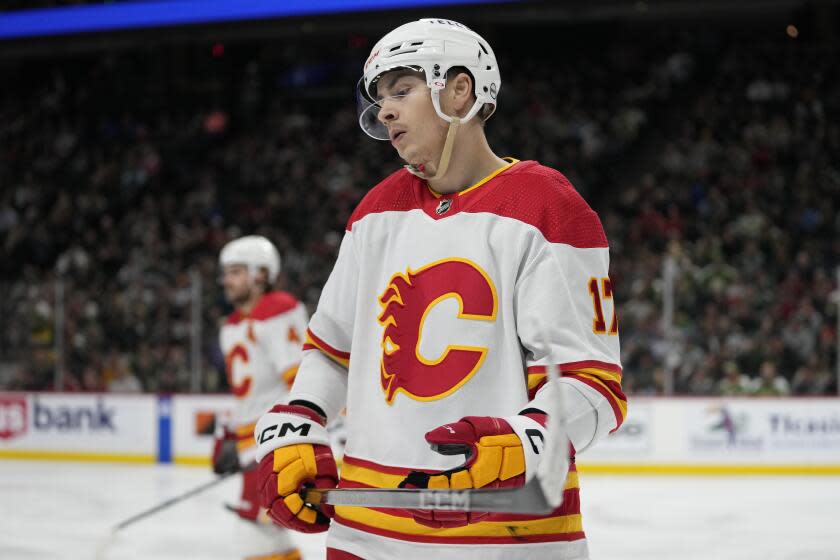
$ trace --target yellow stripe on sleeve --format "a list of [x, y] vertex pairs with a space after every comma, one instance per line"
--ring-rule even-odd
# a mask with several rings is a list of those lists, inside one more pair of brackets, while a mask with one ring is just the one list
[[331, 352], [326, 348], [322, 345], [316, 342], [307, 332], [305, 345], [306, 344], [310, 345], [316, 348], [328, 357], [340, 365], [346, 368], [349, 368], [349, 359], [338, 356]]

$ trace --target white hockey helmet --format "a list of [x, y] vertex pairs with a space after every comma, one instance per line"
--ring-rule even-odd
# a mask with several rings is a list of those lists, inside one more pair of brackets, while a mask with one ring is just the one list
[[405, 24], [386, 34], [373, 48], [364, 66], [363, 75], [357, 87], [357, 98], [360, 126], [371, 137], [382, 140], [389, 140], [388, 130], [378, 119], [379, 107], [376, 103], [376, 82], [386, 72], [401, 68], [407, 68], [424, 72], [435, 110], [442, 119], [451, 123], [453, 118], [443, 113], [440, 106], [439, 93], [446, 85], [446, 72], [454, 67], [465, 67], [472, 74], [476, 101], [470, 110], [459, 122], [464, 123], [474, 117], [485, 104], [492, 105], [492, 110], [485, 119], [489, 118], [495, 110], [501, 83], [500, 73], [494, 53], [487, 42], [479, 35], [462, 24], [451, 20], [427, 18]]
[[265, 267], [267, 271], [268, 281], [270, 285], [276, 281], [281, 265], [279, 253], [273, 244], [263, 236], [249, 235], [234, 240], [224, 245], [219, 258], [220, 266], [239, 265], [246, 265], [252, 278], [256, 278], [260, 268]]

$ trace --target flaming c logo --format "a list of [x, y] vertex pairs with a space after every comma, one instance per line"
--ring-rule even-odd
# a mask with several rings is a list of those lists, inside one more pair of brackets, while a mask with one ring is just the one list
[[406, 274], [398, 273], [393, 276], [379, 299], [382, 311], [377, 320], [383, 327], [380, 381], [388, 403], [392, 403], [397, 393], [402, 392], [412, 399], [423, 401], [437, 400], [451, 394], [469, 380], [481, 366], [488, 350], [482, 347], [451, 345], [435, 360], [426, 359], [419, 350], [426, 315], [440, 302], [451, 297], [459, 303], [458, 319], [496, 321], [498, 300], [495, 288], [489, 276], [476, 264], [466, 259], [446, 259], [432, 263], [415, 271], [408, 269]]
[[234, 362], [238, 359], [244, 364], [249, 363], [249, 355], [247, 349], [242, 344], [237, 344], [229, 351], [225, 357], [226, 367], [226, 371], [231, 391], [237, 398], [244, 398], [250, 391], [252, 383], [252, 377], [247, 375], [243, 376], [241, 383], [236, 384], [234, 373]]

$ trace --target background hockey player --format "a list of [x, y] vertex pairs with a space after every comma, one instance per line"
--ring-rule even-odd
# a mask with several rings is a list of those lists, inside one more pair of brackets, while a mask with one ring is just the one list
[[[301, 357], [302, 340], [308, 318], [304, 306], [287, 292], [271, 290], [280, 270], [280, 257], [272, 243], [263, 236], [246, 236], [230, 242], [221, 250], [220, 259], [225, 297], [235, 309], [220, 330], [220, 344], [224, 353], [229, 384], [237, 403], [229, 425], [218, 425], [213, 454], [213, 470], [219, 474], [240, 471], [254, 462], [255, 446], [253, 435], [255, 421], [279, 399], [286, 395], [297, 371]], [[251, 468], [243, 471], [241, 503], [231, 508], [248, 523], [236, 537], [252, 559], [294, 560], [301, 558], [287, 532], [269, 523], [257, 501], [257, 469]]]
[[[304, 484], [327, 488], [339, 482], [323, 425], [346, 405], [347, 442], [340, 484], [344, 487], [500, 488], [520, 485], [534, 474], [540, 460], [546, 415], [562, 397], [568, 438], [579, 453], [621, 424], [627, 409], [622, 391], [618, 333], [606, 238], [598, 218], [561, 173], [534, 162], [499, 158], [488, 145], [482, 126], [494, 111], [502, 80], [491, 45], [465, 26], [448, 20], [427, 19], [406, 24], [385, 35], [373, 48], [358, 87], [360, 125], [371, 137], [390, 141], [407, 166], [372, 189], [352, 214], [333, 270], [310, 323], [300, 372], [290, 396], [257, 422], [260, 498], [277, 524], [307, 532], [328, 530], [328, 559], [433, 557], [437, 560], [549, 558], [578, 559], [589, 557], [580, 516], [577, 473], [572, 461], [561, 508], [546, 516], [337, 507], [318, 510], [302, 501], [299, 492]], [[546, 384], [546, 365], [559, 364], [564, 378]]]

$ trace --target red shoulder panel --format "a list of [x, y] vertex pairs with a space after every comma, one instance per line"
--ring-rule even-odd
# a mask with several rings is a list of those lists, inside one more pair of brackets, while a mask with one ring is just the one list
[[393, 173], [369, 191], [355, 209], [348, 221], [346, 229], [351, 230], [354, 223], [371, 214], [392, 211], [407, 211], [418, 207], [414, 193], [417, 184], [420, 180], [403, 168]]
[[238, 310], [234, 310], [227, 318], [225, 324], [230, 325], [234, 325], [239, 323], [242, 319], [242, 314]]
[[265, 320], [280, 315], [289, 311], [298, 305], [298, 300], [289, 293], [281, 291], [275, 291], [264, 295], [257, 303], [251, 314], [251, 318], [258, 320]]
[[495, 185], [488, 185], [466, 196], [472, 198], [464, 207], [463, 212], [487, 212], [526, 223], [539, 229], [548, 241], [570, 245], [579, 248], [608, 247], [608, 242], [599, 218], [562, 173], [533, 161], [526, 161], [518, 164], [499, 176]]

